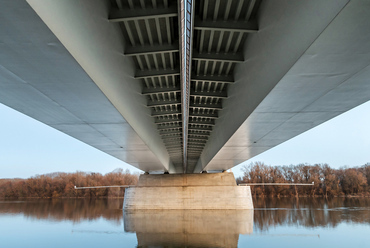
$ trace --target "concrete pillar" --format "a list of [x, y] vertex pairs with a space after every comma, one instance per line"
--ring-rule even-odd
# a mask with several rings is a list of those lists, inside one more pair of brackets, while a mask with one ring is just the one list
[[126, 189], [123, 208], [129, 210], [140, 209], [219, 209], [253, 209], [253, 205], [250, 188], [249, 186], [237, 186], [233, 173], [226, 173], [188, 174], [140, 175], [139, 181], [136, 187]]

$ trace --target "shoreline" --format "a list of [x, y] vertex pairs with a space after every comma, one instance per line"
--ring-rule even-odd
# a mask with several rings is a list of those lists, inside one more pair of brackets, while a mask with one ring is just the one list
[[[370, 198], [370, 195], [354, 195], [334, 196], [324, 196], [317, 195], [313, 196], [297, 196], [299, 197], [293, 196], [252, 196], [252, 198], [256, 198], [260, 199], [267, 198], [275, 199], [286, 198], [293, 198], [291, 199], [298, 198], [330, 198], [328, 199], [335, 198]], [[15, 200], [36, 199], [124, 199], [124, 195], [120, 197], [16, 197], [18, 198], [8, 197], [0, 198], [0, 200]]]

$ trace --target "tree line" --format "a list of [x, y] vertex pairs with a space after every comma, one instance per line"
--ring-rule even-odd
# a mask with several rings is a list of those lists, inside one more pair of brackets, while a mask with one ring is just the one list
[[122, 185], [135, 185], [138, 180], [138, 174], [133, 174], [128, 170], [117, 169], [112, 172], [103, 175], [99, 173], [88, 173], [84, 172], [66, 173], [57, 172], [43, 175], [39, 175], [26, 179], [0, 179], [0, 197], [5, 198], [20, 198], [25, 197], [48, 198], [75, 197], [122, 197], [124, 193], [124, 188], [83, 189], [75, 190], [74, 186], [82, 187], [99, 186]]
[[[359, 167], [334, 169], [326, 164], [316, 164], [314, 165], [304, 164], [285, 166], [270, 166], [260, 162], [256, 162], [244, 167], [244, 176], [236, 179], [238, 183], [315, 183], [311, 186], [281, 186], [277, 185], [271, 186], [251, 186], [251, 191], [254, 196], [274, 196], [278, 197], [283, 196], [342, 196], [349, 195], [370, 196], [370, 163], [364, 165]], [[33, 197], [38, 198], [87, 197], [91, 198], [98, 197], [123, 197], [124, 193], [124, 188], [87, 189], [79, 190], [74, 189], [75, 185], [79, 187], [122, 185], [136, 185], [138, 180], [139, 174], [133, 174], [128, 170], [118, 169], [107, 174], [79, 172], [71, 173], [62, 173], [60, 172], [36, 176], [28, 179], [0, 179], [0, 198], [12, 198]]]
[[360, 167], [333, 169], [327, 164], [313, 164], [315, 165], [304, 164], [284, 166], [270, 166], [260, 162], [255, 162], [243, 167], [244, 176], [237, 179], [237, 183], [315, 183], [311, 186], [263, 186], [251, 186], [251, 191], [254, 196], [327, 196], [334, 196], [357, 195], [361, 196], [370, 195], [370, 162]]

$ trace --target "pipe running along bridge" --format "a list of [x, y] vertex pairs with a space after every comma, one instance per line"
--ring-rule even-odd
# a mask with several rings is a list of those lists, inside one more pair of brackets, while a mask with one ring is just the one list
[[[138, 206], [129, 200], [142, 193], [146, 195], [154, 194], [149, 186], [166, 186], [161, 194], [174, 195], [180, 187], [189, 190], [180, 196], [183, 207], [185, 199], [204, 197], [202, 191], [211, 185], [218, 187], [218, 197], [230, 201], [250, 192], [246, 186], [243, 192], [231, 182], [232, 174], [199, 174], [203, 172], [220, 172], [228, 169], [369, 100], [370, 96], [370, 2], [366, 0], [287, 0], [63, 0], [0, 0], [0, 102], [58, 130], [151, 174], [161, 172], [174, 175], [142, 175], [138, 186], [127, 193], [127, 207]], [[189, 200], [187, 208], [211, 208], [216, 205], [198, 206]], [[172, 208], [179, 207], [174, 203], [167, 203], [165, 198], [161, 206], [174, 204]], [[229, 189], [224, 191], [223, 187], [234, 187], [236, 193]]]

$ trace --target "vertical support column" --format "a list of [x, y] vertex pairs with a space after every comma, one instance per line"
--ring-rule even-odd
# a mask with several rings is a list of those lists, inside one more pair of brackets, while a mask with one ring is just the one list
[[144, 209], [148, 210], [171, 209], [180, 209], [206, 210], [211, 209], [215, 210], [240, 209], [253, 209], [253, 203], [250, 188], [249, 186], [237, 186], [233, 173], [226, 173], [178, 174], [157, 174], [140, 175], [139, 181], [136, 187], [126, 188], [123, 207], [126, 210], [137, 210]]
[[181, 43], [181, 69], [180, 73], [181, 87], [182, 116], [182, 125], [183, 147], [183, 161], [184, 173], [186, 173], [187, 167], [187, 152], [188, 130], [189, 112], [190, 90], [191, 68], [192, 46], [193, 24], [193, 12], [194, 8], [193, 4], [193, 0], [181, 0], [180, 7], [181, 8], [180, 13], [181, 23], [180, 27], [181, 31], [180, 35]]

